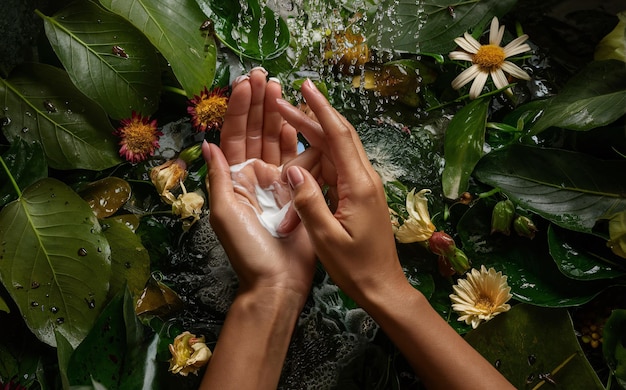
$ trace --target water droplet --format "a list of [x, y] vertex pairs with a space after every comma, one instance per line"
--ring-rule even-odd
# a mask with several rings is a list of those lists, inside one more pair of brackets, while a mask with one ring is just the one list
[[64, 317], [60, 317], [56, 319], [57, 324], [59, 324], [59, 325], [64, 323]]
[[31, 284], [31, 288], [33, 289], [37, 289], [40, 285], [37, 281], [32, 281]]
[[31, 304], [32, 307], [38, 307], [39, 305], [39, 303], [35, 301], [32, 301]]
[[102, 251], [102, 250], [99, 246], [97, 249], [97, 252], [101, 253]]
[[57, 112], [57, 110], [53, 103], [47, 100], [46, 99], [43, 103], [44, 108], [49, 112], [47, 113], [52, 113]]
[[534, 364], [536, 361], [536, 356], [534, 354], [530, 354], [527, 359], [528, 359], [528, 363], [530, 366], [534, 365]]
[[8, 117], [3, 117], [1, 118], [0, 119], [0, 126], [7, 126], [11, 123], [11, 119]]
[[78, 253], [79, 256], [86, 256], [87, 254], [87, 250], [84, 248], [79, 248]]
[[52, 306], [50, 309], [50, 311], [54, 314], [56, 314], [59, 310], [56, 306]]
[[21, 133], [27, 133], [29, 132], [29, 128], [27, 127], [23, 127], [21, 131], [23, 132]]
[[86, 302], [89, 308], [90, 309], [94, 309], [96, 306], [95, 300], [92, 298], [93, 299], [89, 299], [85, 298], [85, 302]]
[[131, 266], [130, 262], [125, 262], [124, 264], [125, 268], [130, 269], [131, 267]]

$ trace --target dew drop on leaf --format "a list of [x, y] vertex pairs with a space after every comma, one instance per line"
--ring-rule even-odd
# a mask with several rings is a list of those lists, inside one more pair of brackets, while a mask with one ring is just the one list
[[86, 256], [87, 254], [87, 250], [84, 248], [79, 248], [78, 253], [79, 256]]

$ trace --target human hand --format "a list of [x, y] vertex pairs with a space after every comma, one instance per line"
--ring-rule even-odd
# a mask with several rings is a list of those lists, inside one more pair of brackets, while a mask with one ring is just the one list
[[[284, 100], [279, 100], [279, 111], [288, 122], [302, 133], [314, 149], [321, 153], [315, 176], [298, 164], [298, 158], [289, 163], [284, 173], [293, 189], [293, 205], [308, 232], [318, 257], [333, 280], [358, 303], [365, 307], [372, 297], [397, 283], [407, 283], [398, 259], [384, 190], [379, 176], [371, 165], [354, 128], [333, 108], [309, 79], [302, 87], [302, 93], [308, 105], [315, 114], [316, 120], [304, 114]], [[336, 206], [329, 209], [318, 184], [318, 180], [329, 186], [329, 193], [334, 194]]]
[[[285, 218], [287, 228], [279, 227], [284, 236], [276, 238], [262, 226], [257, 215], [260, 208], [254, 186], [261, 188], [273, 187], [275, 198], [280, 208], [290, 201], [290, 194], [285, 182], [281, 180], [281, 172], [278, 166], [297, 155], [297, 134], [293, 127], [286, 123], [278, 112], [276, 100], [282, 95], [280, 83], [271, 80], [266, 82], [266, 72], [261, 69], [253, 69], [248, 76], [242, 76], [234, 82], [230, 101], [221, 132], [220, 149], [215, 145], [203, 144], [203, 153], [208, 165], [208, 190], [210, 195], [211, 223], [222, 243], [240, 280], [240, 292], [261, 288], [277, 288], [296, 293], [299, 297], [299, 302], [302, 306], [309, 292], [315, 264], [315, 256], [306, 232], [295, 215]], [[247, 165], [237, 173], [231, 176], [230, 166], [243, 163], [250, 159], [257, 159]], [[234, 186], [233, 177], [238, 182]]]

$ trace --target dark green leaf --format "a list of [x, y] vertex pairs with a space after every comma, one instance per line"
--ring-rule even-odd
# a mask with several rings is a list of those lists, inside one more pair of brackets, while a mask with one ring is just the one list
[[113, 135], [114, 129], [110, 124], [109, 119], [101, 107], [84, 95], [74, 86], [65, 72], [55, 67], [42, 64], [24, 64], [14, 71], [8, 80], [0, 79], [0, 103], [5, 109], [4, 114], [11, 122], [2, 128], [8, 139], [13, 141], [19, 137], [29, 142], [39, 141], [44, 150], [49, 166], [56, 169], [84, 169], [99, 170], [108, 168], [120, 162], [116, 147], [117, 141]]
[[383, 0], [377, 9], [378, 16], [367, 18], [372, 21], [366, 26], [368, 40], [373, 47], [411, 53], [425, 53], [446, 54], [456, 47], [454, 39], [461, 36], [467, 31], [488, 24], [494, 16], [501, 16], [514, 6], [517, 0], [487, 0], [463, 2], [456, 6], [448, 7], [452, 4], [446, 0]]
[[548, 307], [562, 307], [577, 306], [587, 302], [604, 289], [609, 286], [605, 280], [595, 281], [580, 281], [568, 278], [561, 273], [548, 253], [545, 235], [539, 234], [532, 240], [512, 235], [490, 234], [491, 209], [483, 202], [478, 202], [463, 215], [457, 226], [463, 249], [470, 259], [474, 268], [480, 268], [481, 263], [488, 267], [493, 267], [507, 276], [509, 285], [514, 298], [520, 301]]
[[548, 243], [550, 253], [562, 273], [570, 278], [581, 280], [610, 279], [625, 276], [626, 272], [616, 264], [611, 265], [611, 262], [616, 261], [626, 266], [623, 260], [612, 254], [606, 244], [606, 240], [589, 234], [574, 232], [563, 229], [551, 224], [548, 230]]
[[67, 375], [67, 369], [70, 362], [71, 355], [73, 354], [74, 350], [69, 342], [63, 335], [58, 332], [55, 332], [56, 341], [57, 349], [57, 354], [59, 367], [60, 377], [64, 389], [69, 388], [69, 381]]
[[561, 150], [518, 145], [492, 152], [483, 157], [476, 167], [475, 174], [477, 179], [494, 187], [500, 188], [512, 200], [524, 208], [533, 211], [552, 222], [567, 229], [590, 233], [596, 222], [615, 213], [626, 210], [626, 182], [617, 179], [626, 169], [626, 161], [609, 161], [599, 160], [585, 154]]
[[206, 18], [194, 0], [99, 0], [103, 6], [126, 19], [141, 31], [167, 60], [179, 82], [189, 98], [199, 93], [205, 87], [211, 87], [216, 69], [216, 60], [217, 50], [213, 34], [199, 30]]
[[46, 178], [27, 188], [21, 198], [5, 206], [0, 212], [0, 279], [17, 305], [29, 328], [42, 341], [52, 346], [56, 345], [55, 330], [61, 334], [74, 346], [78, 345], [89, 331], [98, 314], [104, 306], [110, 280], [110, 248], [97, 220], [89, 207], [74, 191], [58, 180]]
[[279, 57], [288, 47], [290, 39], [290, 33], [284, 20], [267, 6], [261, 6], [258, 0], [246, 0], [242, 2], [231, 2], [227, 6], [206, 0], [197, 0], [204, 12], [210, 17], [214, 24], [215, 33], [223, 43], [237, 54], [263, 62]]
[[[576, 336], [567, 309], [549, 309], [520, 304], [514, 306], [510, 311], [499, 315], [466, 335], [465, 339], [488, 360], [493, 363], [499, 360], [499, 371], [518, 389], [527, 389], [536, 388], [540, 381], [540, 374], [551, 373], [550, 377], [559, 389], [580, 390], [604, 389], [592, 367], [586, 359]], [[547, 383], [541, 388], [552, 388], [551, 384]]]
[[143, 35], [124, 19], [103, 9], [88, 0], [73, 3], [51, 17], [40, 14], [44, 21], [46, 34], [54, 50], [66, 69], [73, 83], [85, 94], [100, 104], [110, 116], [116, 119], [129, 118], [132, 110], [149, 116], [157, 109], [160, 89], [160, 72], [158, 58], [154, 49]]
[[[47, 177], [48, 173], [48, 169], [43, 151], [39, 142], [27, 142], [20, 138], [16, 138], [7, 152], [1, 156], [7, 166], [10, 173], [20, 189], [22, 190], [40, 179]], [[4, 169], [0, 169], [0, 207], [17, 198], [18, 196]]]
[[612, 60], [592, 62], [577, 75], [570, 80], [559, 94], [547, 102], [543, 114], [531, 129], [529, 135], [535, 135], [551, 126], [555, 126], [572, 130], [587, 130], [609, 124], [626, 114], [626, 68], [622, 61]]
[[480, 159], [483, 153], [485, 129], [489, 99], [478, 99], [471, 102], [458, 111], [450, 122], [445, 134], [444, 149], [445, 165], [442, 176], [443, 193], [447, 199], [457, 199], [467, 188], [471, 174], [476, 164]]
[[624, 341], [624, 336], [626, 333], [626, 310], [622, 309], [617, 309], [612, 312], [603, 329], [603, 355], [608, 364], [621, 386], [626, 386], [626, 347]]

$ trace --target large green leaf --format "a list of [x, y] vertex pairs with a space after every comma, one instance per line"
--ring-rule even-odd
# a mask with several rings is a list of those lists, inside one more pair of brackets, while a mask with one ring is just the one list
[[85, 201], [67, 186], [56, 179], [46, 178], [27, 188], [19, 199], [5, 206], [0, 212], [0, 279], [17, 305], [27, 325], [40, 340], [52, 346], [56, 344], [54, 330], [58, 331], [74, 346], [78, 345], [88, 332], [105, 303], [110, 277], [110, 251], [108, 243], [95, 216]]
[[[2, 157], [13, 179], [21, 190], [41, 179], [47, 177], [48, 173], [48, 169], [41, 145], [38, 142], [30, 143], [18, 138], [13, 143], [11, 147]], [[7, 174], [4, 169], [0, 169], [0, 201], [0, 207], [17, 198], [18, 196]]]
[[626, 114], [626, 68], [622, 61], [612, 60], [592, 62], [577, 75], [570, 80], [559, 94], [547, 101], [543, 114], [530, 130], [530, 135], [535, 135], [551, 126], [555, 126], [573, 130], [587, 130], [609, 124], [613, 122]]
[[550, 252], [561, 272], [570, 278], [582, 280], [609, 279], [626, 276], [626, 262], [612, 253], [606, 244], [606, 239], [583, 233], [575, 232], [550, 225], [548, 232], [548, 243]]
[[499, 187], [510, 198], [524, 208], [531, 210], [558, 225], [567, 229], [590, 233], [597, 220], [609, 217], [615, 213], [626, 210], [626, 200], [623, 196], [626, 192], [626, 182], [618, 179], [626, 170], [626, 161], [611, 161], [599, 160], [588, 155], [564, 150], [518, 145], [514, 145], [508, 148], [492, 152], [483, 157], [477, 165], [474, 173], [477, 179], [494, 187]]
[[199, 94], [202, 88], [211, 86], [215, 75], [217, 50], [213, 35], [201, 29], [206, 17], [194, 0], [100, 0], [100, 3], [108, 9], [128, 20], [144, 34], [166, 59], [179, 82], [185, 91], [188, 97]]
[[494, 16], [501, 16], [514, 6], [517, 0], [487, 0], [462, 2], [458, 5], [450, 7], [452, 2], [445, 0], [383, 0], [379, 6], [375, 17], [368, 18], [369, 22], [366, 27], [369, 43], [376, 48], [412, 53], [430, 53], [445, 54], [453, 50], [456, 46], [454, 39], [460, 36], [465, 32], [482, 25], [486, 25]]
[[537, 234], [533, 240], [512, 235], [491, 234], [491, 222], [492, 208], [488, 207], [486, 202], [482, 201], [477, 203], [466, 212], [460, 220], [457, 227], [464, 252], [468, 255], [474, 268], [478, 268], [482, 265], [492, 267], [508, 276], [508, 283], [516, 300], [539, 306], [552, 307], [569, 307], [584, 304], [610, 285], [605, 280], [589, 281], [577, 280], [569, 278], [559, 271], [554, 261], [549, 254], [544, 234]]
[[210, 17], [214, 24], [215, 33], [224, 44], [239, 55], [263, 62], [280, 56], [288, 47], [290, 40], [290, 33], [284, 20], [267, 6], [262, 6], [258, 0], [246, 0], [223, 3], [205, 0], [196, 0], [203, 11]]
[[47, 37], [74, 84], [85, 94], [100, 104], [110, 116], [116, 119], [129, 117], [133, 110], [150, 116], [157, 108], [160, 89], [160, 72], [158, 58], [154, 49], [143, 35], [123, 18], [106, 11], [90, 1], [82, 1], [73, 3], [51, 17], [39, 14], [43, 18]]
[[622, 309], [615, 309], [612, 313], [605, 325], [603, 332], [603, 354], [606, 361], [622, 388], [626, 387], [626, 346], [624, 342], [624, 336], [626, 333], [626, 310]]
[[[570, 317], [566, 309], [549, 309], [520, 304], [513, 307], [509, 312], [502, 314], [483, 324], [465, 336], [466, 340], [489, 361], [498, 365], [500, 372], [518, 389], [535, 389], [542, 380], [541, 376], [550, 372], [550, 379], [555, 382], [557, 389], [580, 390], [604, 389], [593, 368], [586, 359], [575, 334]], [[546, 380], [546, 385], [540, 388], [553, 388]]]
[[458, 111], [450, 122], [445, 134], [444, 147], [445, 166], [442, 175], [442, 183], [444, 196], [449, 199], [457, 199], [461, 193], [467, 190], [470, 176], [476, 164], [480, 159], [483, 153], [487, 115], [490, 100], [483, 98], [471, 102]]
[[55, 67], [42, 64], [24, 64], [15, 70], [7, 80], [0, 79], [0, 105], [5, 108], [4, 114], [10, 122], [3, 127], [4, 134], [12, 141], [19, 137], [29, 142], [38, 141], [44, 149], [49, 166], [56, 169], [83, 169], [100, 170], [108, 168], [120, 162], [116, 147], [117, 140], [112, 134], [114, 130], [106, 114], [100, 106], [81, 93], [72, 83], [65, 72]]

